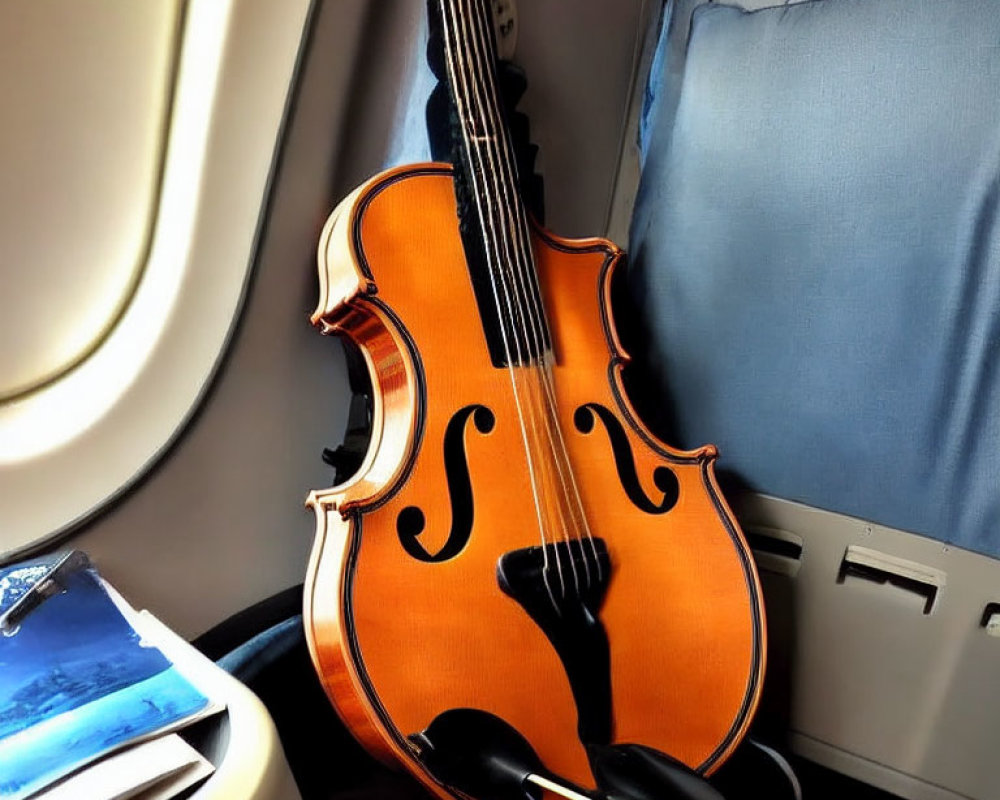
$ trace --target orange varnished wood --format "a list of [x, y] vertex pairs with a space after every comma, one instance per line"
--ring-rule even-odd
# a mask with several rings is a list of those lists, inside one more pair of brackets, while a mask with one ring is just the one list
[[[492, 367], [459, 240], [451, 176], [443, 166], [424, 165], [380, 175], [349, 198], [330, 219], [320, 245], [321, 299], [313, 321], [325, 331], [350, 336], [366, 355], [375, 393], [372, 445], [361, 469], [349, 482], [309, 495], [319, 523], [306, 589], [305, 625], [313, 657], [331, 700], [355, 735], [380, 758], [403, 762], [442, 798], [452, 796], [421, 771], [404, 738], [426, 727], [437, 714], [452, 707], [475, 707], [498, 714], [528, 738], [549, 768], [588, 788], [594, 784], [576, 732], [576, 710], [564, 669], [541, 629], [496, 585], [496, 561], [507, 551], [541, 543], [510, 371]], [[608, 323], [610, 274], [621, 253], [603, 239], [572, 242], [540, 233], [535, 242], [537, 265], [553, 338], [556, 411], [590, 530], [608, 543], [614, 573], [601, 614], [610, 641], [615, 741], [648, 744], [704, 771], [712, 771], [738, 743], [755, 708], [763, 671], [764, 631], [759, 586], [742, 536], [714, 481], [714, 447], [683, 453], [658, 442], [638, 423], [620, 388], [620, 370], [626, 358]], [[432, 553], [444, 544], [451, 522], [442, 442], [447, 424], [459, 409], [478, 402], [493, 410], [497, 425], [486, 435], [469, 425], [465, 440], [475, 511], [471, 541], [459, 555], [443, 563], [425, 563], [408, 556], [399, 543], [394, 522], [402, 508], [416, 504], [427, 517], [421, 544]], [[656, 466], [669, 465], [681, 484], [678, 504], [663, 516], [650, 515], [633, 506], [622, 488], [607, 437], [599, 424], [587, 435], [574, 428], [573, 412], [584, 403], [598, 403], [616, 412], [627, 432], [643, 487], [652, 498], [661, 496], [651, 479]], [[523, 405], [543, 396], [535, 370], [515, 371]], [[535, 453], [542, 485], [557, 486], [559, 477], [539, 451]], [[560, 509], [545, 501], [542, 515], [555, 520]]]

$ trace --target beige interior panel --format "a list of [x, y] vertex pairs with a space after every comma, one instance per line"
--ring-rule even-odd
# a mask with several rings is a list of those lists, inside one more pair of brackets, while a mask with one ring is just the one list
[[[1000, 796], [1000, 778], [995, 765], [996, 742], [1000, 740], [1000, 693], [994, 688], [1000, 669], [1000, 642], [994, 626], [1000, 622], [1000, 562], [938, 541], [775, 498], [747, 495], [735, 507], [755, 549], [765, 593], [769, 638], [769, 669], [762, 715], [791, 729], [791, 745], [801, 754], [911, 800], [992, 799]], [[991, 628], [991, 603], [998, 613]]]
[[113, 324], [129, 298], [144, 264], [156, 203], [168, 103], [173, 82], [178, 29], [183, 3], [178, 0], [158, 0], [138, 3], [131, 0], [42, 0], [0, 4], [0, 106], [3, 110], [0, 143], [4, 169], [0, 189], [0, 398], [26, 391], [65, 371], [92, 350]]
[[[625, 122], [647, 31], [651, 29], [660, 9], [656, 0], [618, 0], [614, 2], [520, 3], [520, 22], [515, 58], [525, 71], [529, 86], [519, 107], [528, 116], [533, 141], [538, 147], [537, 169], [544, 178], [546, 225], [559, 235], [571, 237], [608, 236], [612, 194], [627, 133]], [[628, 239], [616, 232], [617, 244], [625, 248]]]

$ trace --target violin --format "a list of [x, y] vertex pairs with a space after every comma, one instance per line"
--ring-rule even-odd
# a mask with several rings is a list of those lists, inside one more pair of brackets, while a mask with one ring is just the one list
[[760, 586], [746, 542], [716, 482], [714, 445], [682, 452], [658, 440], [638, 418], [625, 392], [621, 373], [628, 362], [611, 317], [611, 285], [624, 253], [606, 239], [563, 239], [533, 223], [520, 195], [517, 168], [496, 85], [495, 35], [486, 0], [430, 0], [432, 35], [440, 38], [458, 148], [454, 163], [423, 163], [391, 169], [358, 186], [329, 216], [318, 245], [319, 302], [311, 321], [323, 332], [344, 338], [363, 367], [368, 443], [351, 474], [307, 497], [318, 524], [305, 587], [304, 620], [310, 653], [327, 695], [352, 733], [373, 755], [410, 770], [436, 798], [468, 797], [471, 791], [450, 778], [443, 741], [486, 741], [494, 730], [513, 731], [549, 773], [589, 792], [608, 782], [613, 763], [637, 763], [649, 753], [708, 775], [733, 751], [745, 733], [758, 701], [764, 668], [765, 632]]

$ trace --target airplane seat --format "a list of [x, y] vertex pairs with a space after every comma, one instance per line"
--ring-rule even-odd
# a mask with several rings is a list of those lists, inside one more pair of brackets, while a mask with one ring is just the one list
[[1000, 663], [1000, 561], [1000, 146], [1000, 16], [991, 0], [822, 0], [754, 9], [692, 0], [668, 1], [641, 116], [642, 173], [631, 228], [626, 296], [638, 322], [629, 336], [635, 363], [631, 379], [644, 413], [666, 440], [686, 448], [714, 441], [739, 515], [758, 555], [768, 602], [771, 659], [766, 704], [798, 753], [905, 797], [986, 798], [1000, 795], [989, 744], [1000, 736], [1000, 699], [990, 687]]

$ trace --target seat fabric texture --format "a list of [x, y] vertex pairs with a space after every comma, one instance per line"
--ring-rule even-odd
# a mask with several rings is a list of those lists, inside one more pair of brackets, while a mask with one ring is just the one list
[[683, 0], [668, 5], [645, 100], [642, 124], [643, 173], [631, 231], [628, 294], [638, 313], [641, 347], [634, 346], [640, 380], [663, 398], [662, 427], [679, 447], [717, 443], [721, 468], [754, 490], [940, 539], [979, 552], [1000, 557], [1000, 109], [1000, 14], [995, 0], [823, 0], [746, 12], [736, 7]]

